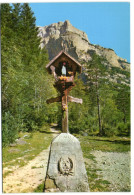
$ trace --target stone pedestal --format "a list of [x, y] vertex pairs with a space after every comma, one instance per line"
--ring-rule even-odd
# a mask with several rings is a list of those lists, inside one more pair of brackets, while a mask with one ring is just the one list
[[85, 167], [83, 159], [83, 156], [80, 144], [77, 138], [76, 138], [72, 135], [68, 133], [62, 133], [59, 135], [52, 141], [50, 151], [47, 170], [45, 182], [45, 192], [89, 192], [89, 188], [87, 176]]

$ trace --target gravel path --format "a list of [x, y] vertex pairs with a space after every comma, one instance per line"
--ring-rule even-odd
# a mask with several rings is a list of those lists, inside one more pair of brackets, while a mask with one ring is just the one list
[[130, 152], [121, 153], [113, 152], [106, 152], [98, 151], [94, 151], [91, 153], [95, 156], [96, 164], [97, 169], [101, 169], [101, 171], [98, 171], [98, 175], [101, 175], [103, 179], [109, 181], [110, 183], [110, 191], [115, 192], [119, 192], [130, 191], [130, 177], [131, 179], [130, 172]]
[[38, 185], [42, 183], [45, 177], [46, 169], [48, 160], [49, 148], [47, 150], [43, 150], [37, 157], [30, 161], [29, 162], [26, 166], [19, 168], [5, 178], [3, 178], [3, 192], [8, 193], [19, 193], [28, 191], [29, 192], [34, 190]]
[[[50, 146], [45, 150], [44, 150], [37, 156], [26, 165], [22, 167], [18, 168], [14, 168], [14, 166], [11, 171], [15, 171], [6, 176], [8, 177], [3, 178], [3, 192], [6, 193], [18, 193], [27, 192], [31, 192], [35, 189], [44, 181], [46, 174], [47, 165], [49, 154], [49, 152]], [[58, 132], [53, 129], [50, 130], [53, 132], [53, 137], [56, 137]], [[3, 172], [6, 171], [7, 167], [6, 166], [3, 170]]]

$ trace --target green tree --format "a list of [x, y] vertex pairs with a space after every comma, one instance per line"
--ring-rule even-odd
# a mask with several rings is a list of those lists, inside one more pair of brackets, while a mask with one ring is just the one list
[[117, 90], [117, 96], [115, 97], [115, 101], [118, 109], [122, 114], [122, 116], [119, 124], [118, 125], [119, 134], [121, 135], [125, 135], [129, 136], [130, 134], [130, 87], [126, 85], [121, 84], [119, 85], [118, 83], [118, 86], [116, 90]]
[[[15, 109], [15, 102], [16, 102], [14, 98], [16, 96], [14, 95], [18, 93], [19, 88], [18, 79], [19, 79], [18, 74], [16, 74], [18, 70], [22, 66], [21, 59], [21, 53], [19, 49], [17, 48], [14, 36], [12, 16], [12, 9], [10, 5], [8, 4], [2, 4], [1, 7], [1, 48], [2, 52], [1, 52], [2, 72], [2, 121], [3, 129], [2, 127], [3, 142], [4, 144], [9, 143], [15, 139], [15, 136], [19, 128], [19, 123], [17, 123], [16, 116], [17, 115]], [[18, 67], [17, 69], [14, 67]]]
[[104, 59], [103, 59], [94, 53], [93, 53], [92, 57], [92, 61], [89, 62], [86, 67], [87, 79], [87, 88], [91, 97], [93, 104], [97, 106], [97, 114], [98, 118], [99, 134], [101, 135], [103, 134], [102, 129], [101, 109], [101, 102], [100, 104], [101, 98], [101, 91], [106, 90], [104, 88], [106, 81], [107, 83], [106, 74], [106, 67], [103, 65]]
[[117, 88], [118, 94], [116, 98], [116, 101], [118, 108], [123, 114], [123, 122], [126, 123], [130, 120], [130, 90], [129, 86], [123, 85], [121, 85]]
[[109, 85], [105, 85], [105, 89], [101, 94], [101, 113], [102, 125], [102, 129], [103, 135], [110, 136], [118, 135], [118, 125], [120, 122], [122, 118], [122, 113], [118, 108], [115, 101], [114, 96], [118, 95], [117, 94], [117, 91], [112, 90]]
[[90, 122], [89, 117], [90, 117], [89, 113], [90, 105], [90, 98], [86, 91], [86, 87], [83, 82], [80, 78], [76, 77], [75, 82], [75, 87], [73, 87], [71, 92], [69, 93], [74, 97], [79, 98], [83, 100], [83, 102], [82, 104], [74, 103], [69, 103], [69, 129], [71, 133], [81, 133], [89, 131], [90, 126]]
[[54, 117], [56, 112], [58, 112], [57, 105], [55, 105], [55, 111], [53, 111], [53, 107], [49, 107], [46, 103], [47, 96], [57, 95], [56, 91], [52, 85], [52, 80], [45, 69], [45, 67], [48, 62], [48, 55], [46, 49], [40, 49], [40, 40], [37, 35], [38, 34], [38, 30], [35, 24], [35, 18], [32, 11], [28, 4], [14, 4], [12, 7], [8, 4], [2, 4], [1, 9], [2, 20], [1, 24], [1, 45], [2, 51], [1, 55], [2, 61], [2, 129], [3, 145], [9, 144], [9, 143], [14, 141], [19, 131], [29, 131], [38, 130], [43, 123], [50, 122], [55, 119]]
[[12, 13], [12, 28], [14, 31], [14, 38], [18, 39], [21, 33], [20, 29], [21, 25], [21, 18], [20, 13], [21, 15], [21, 8], [22, 10], [21, 5], [20, 3], [15, 3], [13, 4]]
[[21, 32], [21, 38], [22, 42], [20, 43], [21, 45], [23, 57], [23, 63], [25, 64], [25, 68], [30, 70], [31, 71], [33, 67], [31, 67], [32, 61], [39, 55], [40, 51], [39, 44], [40, 46], [40, 38], [36, 35], [38, 35], [38, 28], [37, 28], [35, 23], [36, 19], [28, 3], [24, 3], [22, 6], [22, 9], [20, 14], [21, 24], [20, 28]]

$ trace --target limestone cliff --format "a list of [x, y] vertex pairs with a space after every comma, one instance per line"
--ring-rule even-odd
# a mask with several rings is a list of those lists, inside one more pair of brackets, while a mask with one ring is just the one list
[[41, 38], [41, 49], [45, 46], [48, 51], [50, 60], [54, 57], [63, 49], [65, 49], [69, 54], [80, 62], [86, 62], [91, 60], [92, 58], [92, 52], [94, 52], [94, 51], [99, 55], [107, 59], [109, 65], [113, 67], [118, 67], [125, 70], [129, 71], [129, 65], [130, 65], [125, 59], [118, 57], [114, 51], [114, 50], [102, 47], [98, 45], [91, 44], [88, 39], [86, 33], [76, 28], [67, 20], [64, 22], [60, 22], [52, 24], [48, 26], [43, 27], [39, 27], [39, 35]]

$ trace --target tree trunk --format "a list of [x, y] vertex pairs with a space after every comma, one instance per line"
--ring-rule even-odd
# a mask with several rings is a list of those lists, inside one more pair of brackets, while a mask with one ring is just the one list
[[99, 134], [102, 135], [102, 131], [101, 122], [100, 110], [100, 106], [99, 97], [97, 94], [97, 105], [98, 111], [98, 115], [99, 129]]
[[98, 83], [96, 83], [96, 90], [97, 98], [97, 102], [98, 116], [99, 130], [99, 135], [102, 135], [103, 134], [101, 125], [101, 121], [100, 110], [100, 103], [99, 94], [98, 87]]
[[126, 121], [126, 113], [125, 109], [123, 109], [124, 116], [123, 120], [125, 125]]

